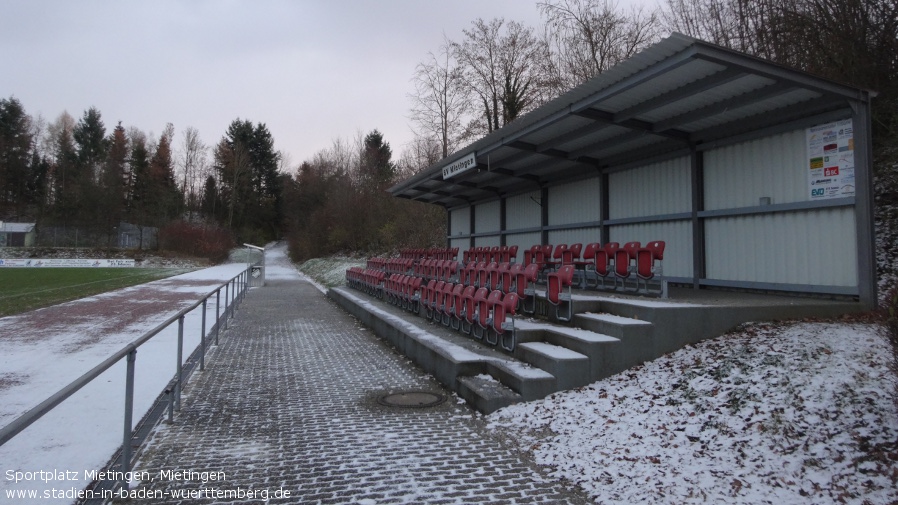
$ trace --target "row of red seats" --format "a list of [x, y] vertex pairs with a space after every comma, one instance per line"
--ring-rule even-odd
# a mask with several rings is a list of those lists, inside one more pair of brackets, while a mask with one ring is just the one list
[[413, 268], [414, 274], [424, 278], [425, 280], [429, 280], [433, 279], [447, 281], [453, 280], [456, 276], [458, 271], [458, 262], [454, 260], [425, 259], [416, 263]]
[[387, 259], [383, 258], [376, 257], [372, 257], [367, 260], [366, 264], [368, 269], [373, 269], [384, 270], [386, 266]]
[[425, 259], [452, 260], [457, 259], [459, 248], [417, 248], [413, 249], [401, 249], [399, 257], [403, 259], [414, 259], [412, 260]]
[[501, 345], [503, 349], [511, 352], [515, 349], [516, 339], [514, 324], [514, 317], [519, 301], [518, 293], [495, 290], [491, 291], [484, 287], [478, 288], [458, 283], [430, 280], [422, 290], [421, 303], [425, 310], [425, 315], [430, 319], [470, 335], [491, 345]]
[[473, 247], [463, 252], [463, 263], [467, 264], [471, 262], [514, 262], [519, 248], [516, 246], [495, 246]]
[[411, 272], [415, 264], [415, 260], [406, 258], [392, 258], [386, 260], [384, 263], [384, 271], [389, 274], [395, 273], [402, 274], [407, 274]]
[[392, 274], [383, 279], [383, 295], [386, 300], [392, 304], [417, 314], [418, 313], [421, 299], [421, 287], [423, 279], [419, 277], [402, 274]]
[[369, 268], [365, 269], [358, 267], [352, 267], [346, 270], [346, 280], [349, 287], [363, 291], [370, 295], [376, 296], [379, 298], [383, 298], [382, 285], [385, 275], [383, 271]]
[[[616, 242], [587, 244], [585, 248], [579, 243], [569, 245], [561, 243], [557, 246], [547, 245], [534, 245], [524, 253], [524, 265], [537, 264], [541, 273], [557, 270], [562, 266], [567, 265], [573, 266], [579, 277], [580, 288], [592, 287], [598, 289], [600, 281], [604, 289], [607, 279], [613, 280], [613, 288], [617, 290], [618, 284], [624, 290], [628, 289], [627, 280], [635, 280], [632, 290], [639, 291], [641, 283], [645, 291], [649, 293], [649, 281], [662, 275], [662, 263], [665, 246], [665, 241], [652, 241], [643, 246], [638, 242], [628, 242], [622, 247]], [[590, 279], [594, 283], [590, 287]]]

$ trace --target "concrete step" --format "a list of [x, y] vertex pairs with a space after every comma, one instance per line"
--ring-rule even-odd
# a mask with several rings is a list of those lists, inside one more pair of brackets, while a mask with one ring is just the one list
[[549, 373], [555, 377], [557, 389], [562, 390], [570, 389], [590, 383], [590, 357], [567, 348], [543, 342], [526, 342], [517, 346], [515, 356]]
[[458, 376], [456, 383], [456, 393], [475, 409], [485, 414], [489, 414], [501, 408], [523, 401], [523, 397], [490, 376], [484, 375], [476, 376]]
[[621, 345], [616, 348], [610, 357], [611, 361], [609, 366], [613, 374], [648, 360], [654, 359], [654, 341], [655, 329], [653, 324], [646, 321], [604, 313], [583, 313], [574, 315], [572, 325], [588, 330], [614, 337], [620, 340]]

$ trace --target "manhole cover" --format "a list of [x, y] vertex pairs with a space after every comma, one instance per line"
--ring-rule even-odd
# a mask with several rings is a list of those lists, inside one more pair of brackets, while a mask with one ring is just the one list
[[379, 396], [377, 400], [379, 404], [392, 407], [413, 408], [423, 408], [436, 406], [442, 404], [447, 398], [443, 395], [429, 392], [419, 391], [411, 391], [407, 392], [400, 392]]

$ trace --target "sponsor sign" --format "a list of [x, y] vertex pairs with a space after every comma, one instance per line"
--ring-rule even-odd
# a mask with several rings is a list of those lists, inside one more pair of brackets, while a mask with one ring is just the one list
[[135, 267], [135, 260], [131, 259], [38, 259], [30, 258], [28, 259], [0, 259], [0, 267], [25, 268], [120, 268]]
[[809, 196], [809, 200], [836, 198], [855, 195], [854, 141], [852, 121], [847, 119], [813, 127], [806, 130], [807, 145], [807, 159]]
[[472, 153], [444, 167], [442, 171], [444, 180], [448, 179], [454, 176], [472, 169], [476, 167], [476, 153]]

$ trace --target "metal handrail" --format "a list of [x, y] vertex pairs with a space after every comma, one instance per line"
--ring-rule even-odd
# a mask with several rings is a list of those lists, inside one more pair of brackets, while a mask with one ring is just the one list
[[[179, 411], [182, 381], [183, 325], [185, 315], [201, 305], [204, 306], [201, 333], [201, 371], [204, 367], [205, 343], [206, 336], [205, 311], [207, 302], [211, 296], [216, 295], [216, 311], [215, 344], [218, 344], [218, 335], [222, 315], [227, 330], [227, 320], [233, 317], [235, 307], [245, 296], [249, 283], [250, 267], [221, 284], [188, 308], [183, 309], [123, 348], [36, 406], [20, 416], [0, 430], [0, 447], [118, 362], [127, 356], [127, 361], [123, 443], [122, 450], [122, 471], [127, 473], [130, 469], [133, 408], [134, 376], [137, 349], [177, 320], [179, 324], [177, 370], [175, 384], [174, 400]], [[225, 309], [223, 314], [219, 314], [221, 288], [225, 289]]]

